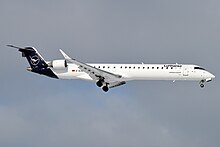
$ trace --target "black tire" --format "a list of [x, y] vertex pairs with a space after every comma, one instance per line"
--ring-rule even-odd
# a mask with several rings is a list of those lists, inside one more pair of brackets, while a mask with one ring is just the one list
[[96, 82], [96, 84], [98, 87], [102, 87], [103, 84], [100, 80]]
[[203, 88], [204, 88], [204, 84], [200, 84], [200, 87]]
[[104, 92], [107, 92], [109, 90], [108, 86], [103, 86], [102, 88]]

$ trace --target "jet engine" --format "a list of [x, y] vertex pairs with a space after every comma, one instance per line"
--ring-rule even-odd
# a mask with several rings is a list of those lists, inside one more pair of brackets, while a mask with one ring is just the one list
[[48, 66], [54, 68], [56, 70], [62, 70], [66, 69], [67, 65], [67, 64], [66, 60], [54, 60], [50, 62], [49, 61]]

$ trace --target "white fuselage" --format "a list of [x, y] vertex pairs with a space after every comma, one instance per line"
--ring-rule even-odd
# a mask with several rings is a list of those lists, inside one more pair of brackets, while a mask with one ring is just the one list
[[[197, 81], [204, 80], [210, 80], [215, 77], [214, 75], [202, 68], [196, 65], [173, 64], [87, 64], [89, 65], [102, 70], [122, 76], [121, 81], [140, 80], [174, 80], [172, 81], [179, 80], [193, 80]], [[77, 65], [69, 63], [68, 62], [68, 66], [66, 70], [53, 70], [60, 79], [77, 79], [92, 80], [92, 79], [87, 73], [83, 72], [79, 69]]]
[[199, 66], [195, 65], [177, 64], [88, 64], [77, 60], [68, 56], [65, 52], [60, 49], [61, 54], [63, 55], [64, 59], [60, 60], [45, 61], [43, 58], [34, 47], [28, 47], [22, 48], [11, 45], [6, 45], [9, 47], [16, 48], [20, 52], [22, 52], [22, 57], [26, 57], [30, 65], [27, 69], [29, 71], [57, 79], [79, 79], [95, 81], [97, 86], [101, 88], [106, 92], [111, 88], [123, 85], [128, 81], [135, 80], [170, 80], [174, 81], [179, 80], [189, 80], [200, 81], [200, 87], [203, 88], [205, 82], [211, 81], [215, 76], [203, 68]]

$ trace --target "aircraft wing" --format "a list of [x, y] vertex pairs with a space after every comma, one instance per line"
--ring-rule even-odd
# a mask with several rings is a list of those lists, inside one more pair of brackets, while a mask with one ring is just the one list
[[105, 71], [94, 67], [85, 63], [79, 61], [75, 59], [70, 58], [69, 56], [60, 49], [61, 54], [64, 56], [65, 60], [67, 60], [67, 61], [75, 64], [79, 66], [77, 67], [82, 71], [86, 73], [95, 81], [97, 81], [101, 79], [102, 80], [109, 85], [109, 88], [111, 88], [119, 86], [125, 84], [125, 80], [124, 82], [121, 75], [114, 74], [110, 72]]

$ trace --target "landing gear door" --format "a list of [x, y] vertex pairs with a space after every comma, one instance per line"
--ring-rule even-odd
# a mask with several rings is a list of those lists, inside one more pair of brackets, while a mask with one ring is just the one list
[[189, 68], [187, 66], [183, 66], [183, 76], [189, 76]]

